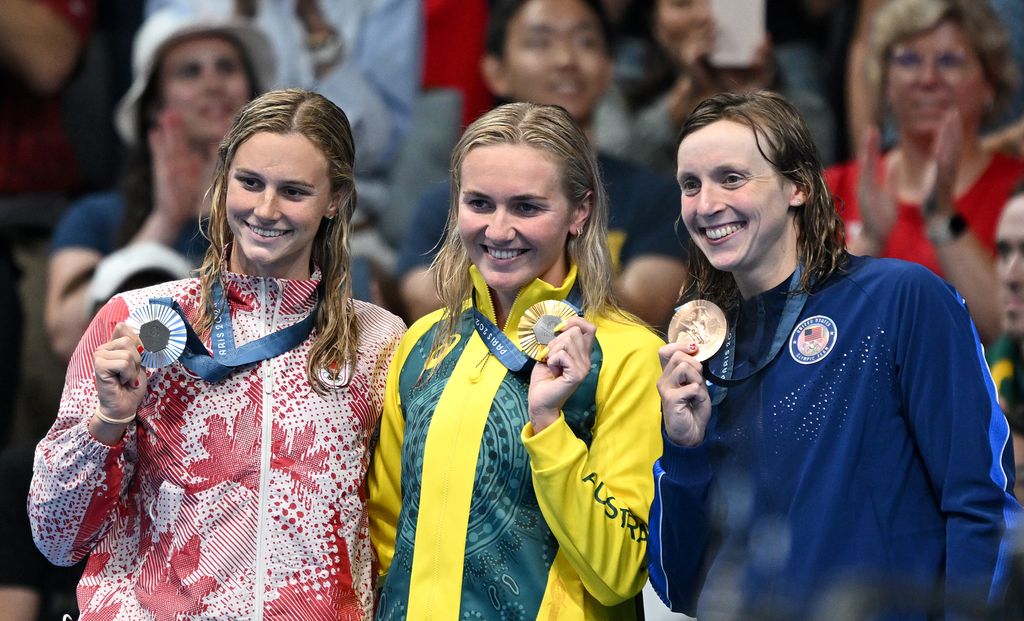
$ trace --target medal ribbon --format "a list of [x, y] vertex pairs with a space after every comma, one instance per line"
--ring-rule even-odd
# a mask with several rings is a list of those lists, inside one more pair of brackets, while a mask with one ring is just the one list
[[803, 270], [799, 263], [791, 278], [787, 292], [787, 300], [769, 350], [752, 371], [740, 378], [733, 378], [736, 338], [736, 321], [731, 322], [727, 338], [723, 346], [721, 376], [711, 371], [710, 359], [704, 366], [703, 373], [706, 380], [717, 387], [712, 396], [712, 405], [718, 405], [726, 396], [728, 387], [739, 385], [760, 372], [777, 357], [792, 330], [795, 326], [808, 298], [807, 290], [794, 294], [790, 293], [797, 287]]
[[[531, 361], [508, 337], [497, 325], [479, 311], [475, 303], [475, 296], [474, 294], [473, 314], [475, 329], [492, 354], [510, 371], [519, 372]], [[567, 297], [564, 301], [575, 309], [578, 314], [582, 315], [580, 303], [582, 297], [575, 282]]]
[[234, 344], [231, 314], [225, 299], [222, 286], [219, 280], [213, 284], [212, 294], [218, 313], [211, 331], [212, 355], [208, 351], [190, 324], [181, 306], [170, 297], [151, 298], [150, 303], [171, 307], [182, 319], [187, 332], [185, 348], [179, 360], [185, 367], [208, 382], [218, 382], [239, 367], [275, 357], [292, 349], [305, 340], [312, 330], [319, 305], [319, 297], [313, 311], [298, 323], [236, 348]]

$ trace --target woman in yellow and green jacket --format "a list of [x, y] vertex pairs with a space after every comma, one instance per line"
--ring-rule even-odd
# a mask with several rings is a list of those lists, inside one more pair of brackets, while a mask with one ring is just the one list
[[[381, 430], [369, 481], [371, 539], [379, 561], [378, 619], [565, 619], [635, 619], [638, 595], [645, 581], [646, 519], [653, 492], [651, 468], [661, 449], [660, 404], [654, 383], [661, 371], [657, 353], [662, 340], [619, 309], [613, 300], [606, 236], [608, 209], [594, 154], [585, 136], [562, 108], [520, 103], [498, 107], [469, 126], [452, 156], [452, 200], [446, 237], [432, 270], [445, 307], [421, 319], [405, 334], [389, 372]], [[567, 299], [581, 314], [569, 313], [546, 346], [519, 340], [520, 323], [537, 302]], [[540, 361], [526, 360], [520, 349], [524, 347]]]

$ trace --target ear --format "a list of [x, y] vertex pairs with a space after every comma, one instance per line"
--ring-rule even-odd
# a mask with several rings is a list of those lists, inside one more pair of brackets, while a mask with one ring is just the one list
[[510, 87], [508, 82], [506, 69], [502, 59], [490, 54], [486, 54], [481, 61], [481, 70], [485, 83], [493, 95], [502, 98], [507, 98]]
[[570, 225], [570, 232], [575, 231], [577, 236], [581, 232], [585, 224], [588, 220], [592, 212], [593, 206], [593, 192], [588, 192], [581, 203], [574, 209]]
[[803, 186], [790, 182], [791, 188], [790, 192], [789, 205], [791, 207], [802, 207], [807, 201], [808, 197], [808, 193]]
[[324, 217], [330, 220], [332, 220], [338, 215], [340, 206], [344, 196], [342, 193], [337, 193], [332, 199], [325, 211]]

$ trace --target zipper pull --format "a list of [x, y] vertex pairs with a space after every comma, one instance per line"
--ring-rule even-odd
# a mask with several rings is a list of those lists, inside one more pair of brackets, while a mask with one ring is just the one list
[[469, 381], [473, 384], [478, 383], [482, 376], [485, 368], [488, 361], [492, 354], [488, 351], [481, 360], [478, 364], [474, 373], [470, 376]]

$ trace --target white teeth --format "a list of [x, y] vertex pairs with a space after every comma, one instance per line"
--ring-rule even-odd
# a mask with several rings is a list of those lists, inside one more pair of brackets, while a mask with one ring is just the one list
[[736, 231], [740, 230], [742, 226], [736, 223], [712, 228], [710, 227], [704, 230], [706, 236], [712, 240], [718, 240]]
[[281, 230], [268, 229], [259, 227], [254, 225], [248, 224], [249, 228], [254, 232], [259, 235], [263, 237], [278, 237], [284, 234], [286, 232]]
[[488, 253], [493, 257], [500, 260], [511, 259], [525, 252], [524, 250], [510, 249], [512, 250], [502, 250], [494, 248], [488, 248]]

